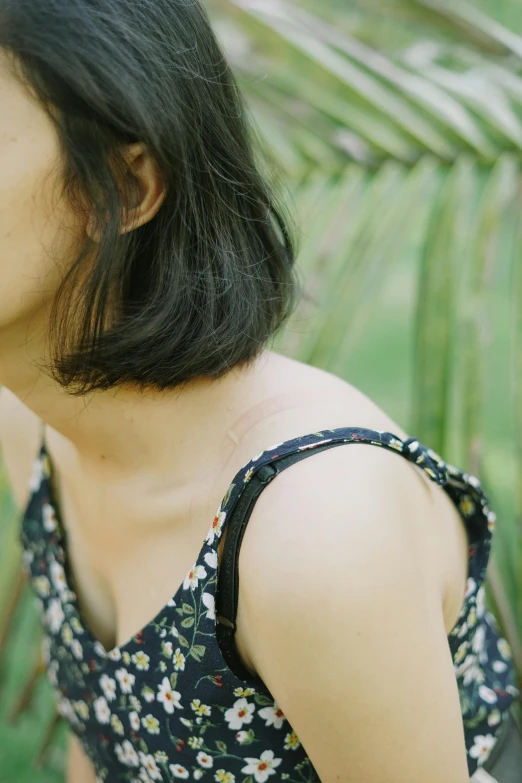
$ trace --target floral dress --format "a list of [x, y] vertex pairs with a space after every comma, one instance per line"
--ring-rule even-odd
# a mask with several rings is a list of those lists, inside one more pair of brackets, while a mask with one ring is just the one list
[[517, 693], [510, 649], [484, 603], [484, 584], [495, 517], [477, 479], [443, 462], [439, 456], [412, 438], [404, 441], [390, 433], [358, 428], [339, 428], [310, 434], [272, 446], [250, 460], [235, 476], [215, 516], [197, 558], [171, 600], [141, 631], [124, 643], [108, 651], [94, 636], [80, 612], [67, 562], [65, 531], [53, 496], [50, 461], [43, 443], [30, 483], [32, 494], [22, 521], [21, 534], [25, 560], [41, 612], [44, 631], [44, 656], [49, 678], [55, 689], [59, 711], [78, 737], [95, 770], [98, 783], [169, 781], [188, 779], [235, 783], [264, 783], [268, 781], [315, 783], [321, 780], [297, 735], [263, 681], [241, 668], [236, 672], [218, 643], [215, 603], [218, 580], [217, 546], [251, 480], [267, 466], [287, 465], [319, 451], [344, 444], [368, 443], [391, 451], [418, 465], [451, 496], [466, 522], [469, 539], [469, 569], [466, 597], [457, 623], [448, 638], [461, 704], [470, 777], [489, 756], [497, 740], [499, 730]]

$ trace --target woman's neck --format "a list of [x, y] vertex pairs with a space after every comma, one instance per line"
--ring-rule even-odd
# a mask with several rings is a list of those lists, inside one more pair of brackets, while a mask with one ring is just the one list
[[27, 328], [20, 327], [8, 336], [2, 333], [0, 341], [0, 381], [45, 423], [51, 440], [62, 440], [62, 454], [67, 450], [93, 475], [118, 478], [135, 474], [160, 473], [164, 464], [183, 481], [183, 477], [193, 475], [192, 452], [201, 469], [201, 448], [193, 449], [194, 441], [207, 442], [210, 448], [233, 449], [239, 437], [234, 430], [235, 422], [263, 397], [263, 389], [258, 380], [266, 363], [277, 355], [266, 352], [249, 369], [237, 368], [219, 380], [201, 379], [187, 383], [184, 387], [164, 392], [150, 391], [141, 392], [128, 386], [79, 397], [72, 396], [39, 368], [46, 349], [36, 338], [27, 339]]

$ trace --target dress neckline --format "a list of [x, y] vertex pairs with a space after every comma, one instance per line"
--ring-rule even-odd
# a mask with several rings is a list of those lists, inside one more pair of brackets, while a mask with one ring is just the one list
[[[122, 642], [109, 649], [102, 644], [90, 627], [80, 608], [67, 553], [67, 534], [56, 492], [56, 474], [43, 436], [41, 444], [40, 457], [43, 466], [40, 492], [44, 493], [47, 509], [41, 509], [50, 521], [48, 526], [54, 528], [48, 539], [48, 543], [54, 551], [55, 559], [63, 569], [63, 593], [68, 597], [66, 603], [73, 610], [68, 613], [75, 624], [81, 628], [83, 643], [89, 644], [101, 658], [107, 659], [120, 660], [121, 654], [135, 647], [140, 650], [141, 638], [148, 628], [158, 624], [167, 607], [173, 607], [177, 605], [182, 591], [187, 583], [197, 580], [197, 569], [206, 554], [217, 551], [218, 541], [212, 546], [217, 530], [219, 539], [225, 517], [222, 511], [229, 493], [227, 492], [219, 507], [200, 548], [194, 564], [188, 570], [173, 596], [159, 610], [154, 616], [135, 633]], [[251, 464], [252, 460], [239, 471], [234, 480]], [[60, 601], [62, 605], [65, 603], [60, 592]]]
[[[148, 628], [158, 625], [167, 607], [175, 607], [185, 586], [198, 581], [198, 566], [205, 568], [205, 555], [217, 556], [217, 548], [227, 514], [232, 489], [238, 484], [242, 485], [247, 482], [254, 469], [284, 454], [296, 449], [309, 449], [322, 442], [325, 437], [338, 441], [350, 440], [374, 443], [393, 451], [400, 451], [402, 456], [415, 463], [441, 484], [456, 503], [468, 525], [462, 505], [455, 499], [454, 490], [462, 497], [468, 497], [468, 493], [473, 493], [478, 502], [476, 511], [482, 514], [485, 522], [483, 534], [486, 538], [470, 546], [467, 597], [478, 589], [487, 554], [484, 546], [494, 525], [490, 523], [489, 512], [478, 479], [445, 462], [434, 452], [412, 437], [404, 441], [391, 433], [353, 427], [344, 427], [324, 430], [288, 440], [266, 449], [248, 461], [234, 476], [210, 526], [194, 563], [172, 597], [154, 616], [134, 634], [109, 650], [99, 641], [81, 612], [67, 555], [67, 534], [56, 492], [56, 476], [43, 434], [40, 453], [41, 471], [41, 482], [40, 489], [45, 499], [42, 505], [42, 513], [47, 516], [48, 525], [42, 525], [55, 560], [63, 569], [63, 591], [59, 595], [60, 605], [70, 607], [68, 614], [80, 628], [84, 645], [88, 643], [101, 658], [120, 660], [121, 654], [134, 648], [140, 649], [141, 638]], [[459, 619], [450, 636], [454, 635], [466, 610], [464, 602]], [[495, 515], [490, 512], [492, 521]]]

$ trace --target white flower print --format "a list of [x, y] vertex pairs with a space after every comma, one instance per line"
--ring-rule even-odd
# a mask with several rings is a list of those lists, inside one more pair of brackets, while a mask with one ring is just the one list
[[199, 737], [191, 736], [188, 740], [188, 746], [195, 750], [201, 748], [204, 743], [204, 739], [203, 737]]
[[239, 687], [234, 689], [234, 695], [238, 697], [246, 697], [254, 695], [256, 692], [255, 688], [249, 687]]
[[170, 607], [174, 607], [176, 606], [176, 602], [173, 597], [168, 601], [167, 606]]
[[26, 567], [28, 567], [33, 563], [34, 559], [34, 553], [33, 551], [28, 549], [24, 549], [22, 553], [22, 555], [23, 561]]
[[77, 660], [82, 660], [83, 656], [83, 651], [82, 646], [78, 640], [77, 639], [73, 639], [71, 643], [71, 650], [74, 656]]
[[49, 604], [46, 615], [47, 624], [52, 634], [59, 634], [63, 622], [65, 618], [61, 603], [58, 599], [52, 599]]
[[274, 704], [275, 705], [266, 707], [258, 711], [259, 716], [266, 720], [266, 726], [274, 725], [275, 728], [278, 729], [282, 727], [285, 720], [285, 717], [282, 711], [275, 701]]
[[206, 538], [206, 543], [212, 546], [214, 542], [214, 537], [218, 538], [221, 536], [222, 528], [226, 518], [226, 513], [218, 509], [210, 530]]
[[121, 660], [121, 653], [119, 649], [115, 648], [108, 653], [108, 658], [113, 661], [118, 662]]
[[162, 776], [160, 771], [152, 755], [148, 754], [148, 755], [140, 751], [139, 754], [140, 762], [142, 766], [146, 771], [149, 777], [153, 780], [161, 780]]
[[162, 652], [165, 657], [171, 658], [173, 653], [173, 647], [172, 642], [168, 641], [166, 642], [162, 642]]
[[185, 578], [183, 584], [183, 589], [188, 590], [189, 588], [193, 590], [197, 588], [199, 579], [204, 579], [207, 575], [207, 571], [203, 566], [194, 564], [194, 565]]
[[498, 699], [497, 695], [494, 690], [491, 689], [484, 685], [480, 685], [478, 690], [480, 698], [484, 701], [490, 704], [497, 703]]
[[204, 773], [205, 772], [201, 769], [196, 769], [195, 771], [194, 769], [193, 775], [194, 779], [198, 780], [202, 778]]
[[459, 647], [456, 652], [454, 656], [454, 664], [457, 665], [461, 663], [467, 655], [469, 651], [469, 641], [464, 641]]
[[294, 730], [285, 736], [285, 743], [284, 747], [286, 751], [290, 749], [294, 750], [298, 748], [301, 743]]
[[77, 634], [81, 634], [84, 632], [82, 627], [78, 619], [78, 618], [74, 616], [70, 618], [70, 624], [72, 628]]
[[52, 506], [48, 504], [44, 504], [42, 508], [43, 518], [43, 523], [44, 529], [48, 532], [54, 532], [57, 527], [57, 521], [56, 517], [55, 512]]
[[469, 577], [467, 581], [465, 597], [466, 600], [476, 589], [477, 587], [477, 582], [471, 577]]
[[[193, 699], [190, 706], [200, 717], [202, 715], [207, 716], [211, 716], [211, 707], [205, 704], [201, 703], [200, 699]], [[196, 718], [197, 722], [202, 722], [197, 719]]]
[[135, 665], [138, 670], [142, 671], [146, 671], [149, 669], [149, 665], [150, 657], [142, 651], [139, 651], [131, 656], [131, 660]]
[[64, 569], [60, 564], [55, 561], [51, 562], [49, 569], [51, 580], [57, 592], [61, 593], [67, 586]]
[[502, 716], [499, 710], [498, 709], [494, 709], [489, 715], [487, 721], [489, 726], [494, 726], [498, 725], [501, 721], [502, 720]]
[[202, 595], [202, 600], [203, 604], [207, 607], [207, 611], [205, 615], [208, 619], [212, 620], [216, 620], [215, 609], [215, 599], [213, 595], [209, 593], [204, 592]]
[[88, 706], [85, 701], [75, 701], [73, 704], [74, 709], [82, 720], [86, 721], [89, 717], [89, 710]]
[[109, 723], [111, 714], [110, 709], [105, 698], [106, 697], [98, 697], [93, 703], [96, 718], [100, 724], [105, 724]]
[[168, 755], [163, 751], [158, 751], [154, 753], [154, 758], [157, 763], [167, 763], [168, 761]]
[[131, 661], [130, 655], [127, 651], [123, 651], [122, 654], [122, 659], [123, 663], [127, 666], [130, 665]]
[[510, 660], [512, 657], [511, 647], [505, 639], [501, 638], [497, 640], [497, 647], [502, 657], [506, 660]]
[[28, 487], [31, 492], [36, 493], [40, 489], [43, 478], [43, 464], [41, 458], [38, 458], [33, 461], [32, 466], [32, 470], [29, 482]]
[[479, 735], [474, 738], [474, 744], [469, 751], [469, 755], [477, 760], [479, 766], [483, 764], [489, 756], [498, 739], [489, 733], [488, 735]]
[[75, 593], [71, 590], [67, 588], [62, 591], [61, 596], [62, 601], [64, 604], [69, 603], [76, 601], [77, 597]]
[[165, 711], [171, 715], [174, 711], [174, 707], [181, 708], [180, 699], [181, 695], [179, 692], [172, 689], [171, 684], [168, 678], [164, 677], [162, 682], [158, 689], [157, 700], [158, 702], [163, 703]]
[[101, 657], [104, 658], [106, 653], [104, 648], [101, 644], [100, 642], [96, 641], [93, 646], [94, 651]]
[[218, 564], [218, 559], [217, 550], [212, 550], [214, 551], [208, 552], [204, 555], [204, 559], [207, 564], [210, 568], [216, 569]]
[[140, 770], [139, 777], [139, 781], [142, 783], [153, 783], [152, 779], [148, 774], [145, 768], [142, 767]]
[[62, 631], [61, 632], [63, 641], [66, 646], [71, 645], [74, 637], [70, 626], [65, 622], [62, 627]]
[[142, 708], [142, 706], [139, 700], [136, 696], [132, 695], [129, 698], [129, 702], [130, 704], [136, 712], [140, 712]]
[[251, 723], [255, 709], [255, 705], [249, 704], [245, 698], [241, 698], [234, 703], [233, 707], [229, 708], [225, 713], [225, 719], [228, 723], [230, 729], [236, 730], [241, 729], [244, 723]]
[[479, 653], [484, 649], [485, 638], [486, 634], [484, 626], [478, 626], [475, 632], [472, 644], [472, 648], [475, 653]]
[[119, 761], [123, 764], [130, 767], [139, 767], [139, 757], [132, 745], [128, 740], [125, 740], [122, 746], [117, 743], [115, 745], [115, 751]]
[[174, 669], [177, 671], [185, 671], [185, 665], [186, 659], [179, 646], [175, 651], [173, 659]]
[[196, 758], [197, 762], [203, 767], [207, 769], [211, 768], [213, 765], [213, 758], [203, 751], [198, 753]]
[[100, 685], [107, 701], [113, 701], [116, 697], [116, 681], [105, 674], [103, 674], [100, 679]]
[[238, 731], [235, 736], [237, 741], [241, 744], [245, 743], [249, 738], [249, 734], [247, 731], [243, 730], [242, 731]]
[[484, 683], [485, 679], [485, 675], [483, 670], [480, 665], [476, 661], [475, 657], [475, 663], [468, 668], [464, 675], [463, 682], [465, 688], [473, 682], [480, 684]]
[[62, 698], [59, 702], [58, 707], [58, 711], [62, 717], [67, 719], [74, 724], [78, 724], [78, 720], [77, 716], [74, 711], [71, 703], [67, 698]]
[[155, 696], [154, 692], [150, 687], [146, 686], [145, 685], [142, 689], [141, 694], [144, 700], [149, 703], [153, 702], [155, 700]]
[[493, 670], [497, 673], [502, 673], [506, 671], [508, 667], [506, 663], [502, 661], [498, 660], [497, 660], [492, 663]]
[[34, 588], [38, 595], [44, 598], [48, 597], [50, 593], [50, 584], [49, 580], [46, 576], [40, 575], [42, 576], [35, 577], [32, 581]]
[[112, 714], [110, 719], [111, 725], [114, 731], [119, 735], [123, 736], [124, 732], [124, 728], [122, 723], [120, 719], [116, 714]]
[[170, 634], [175, 637], [179, 637], [179, 633], [174, 623], [173, 623], [170, 630]]
[[192, 729], [193, 725], [193, 721], [183, 718], [185, 717], [180, 717], [179, 719], [182, 724], [191, 729]]
[[152, 714], [147, 714], [141, 721], [144, 728], [151, 734], [159, 734], [160, 731], [159, 726], [159, 722]]
[[275, 769], [282, 761], [282, 759], [274, 758], [274, 752], [271, 750], [265, 750], [261, 755], [259, 759], [255, 758], [248, 758], [244, 759], [249, 763], [240, 770], [244, 773], [254, 775], [254, 780], [258, 783], [264, 783], [268, 780], [269, 776], [275, 774]]
[[135, 676], [127, 671], [126, 669], [123, 668], [116, 670], [115, 675], [119, 682], [122, 693], [126, 694], [130, 694], [132, 692], [132, 688], [135, 682]]
[[214, 778], [218, 783], [235, 783], [235, 775], [222, 769], [216, 771]]
[[129, 713], [129, 721], [132, 729], [136, 731], [140, 730], [140, 721], [138, 713], [135, 711], [133, 711]]
[[482, 618], [484, 615], [486, 610], [485, 607], [485, 589], [482, 585], [477, 592], [476, 599], [476, 606], [477, 614], [478, 618]]
[[169, 769], [172, 774], [175, 778], [185, 779], [189, 778], [189, 772], [184, 766], [177, 764], [169, 764]]
[[467, 631], [468, 627], [471, 628], [475, 626], [477, 622], [478, 618], [477, 611], [475, 607], [471, 607], [469, 611], [467, 619], [467, 623], [463, 623], [463, 628], [467, 629], [458, 634], [460, 636]]

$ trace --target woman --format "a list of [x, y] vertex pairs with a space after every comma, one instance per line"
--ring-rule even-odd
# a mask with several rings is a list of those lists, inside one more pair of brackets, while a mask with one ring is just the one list
[[267, 346], [297, 302], [294, 248], [280, 210], [256, 167], [241, 97], [200, 3], [189, 0], [0, 0], [1, 212], [0, 368], [2, 445], [8, 471], [24, 513], [22, 527], [24, 558], [42, 613], [45, 659], [60, 711], [72, 728], [68, 783], [202, 779], [230, 783], [368, 781], [375, 783], [463, 783], [478, 770], [483, 776], [499, 740], [514, 736], [510, 711], [517, 695], [509, 648], [484, 605], [484, 580], [495, 518], [476, 479], [453, 468], [404, 432], [362, 393], [338, 378], [272, 352]]

